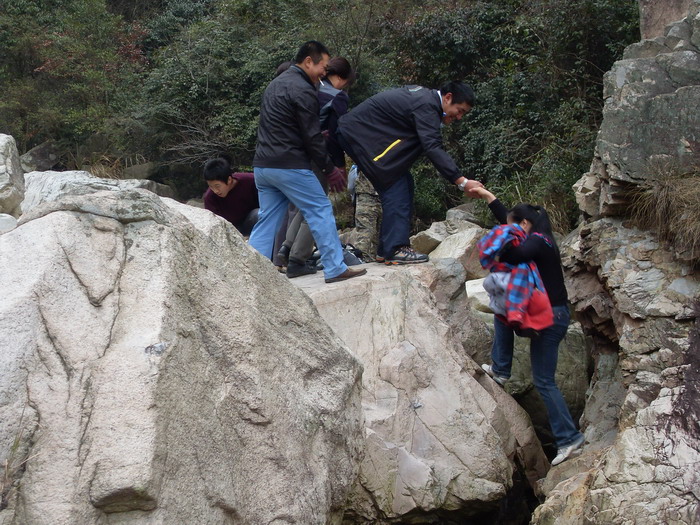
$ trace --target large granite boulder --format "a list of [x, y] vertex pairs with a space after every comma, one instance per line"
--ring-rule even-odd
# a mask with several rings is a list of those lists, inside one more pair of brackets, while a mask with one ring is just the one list
[[23, 173], [20, 165], [19, 156], [14, 138], [8, 135], [0, 134], [0, 213], [8, 214], [18, 218], [20, 214], [20, 204], [24, 195], [24, 186]]
[[100, 191], [108, 190], [113, 191], [135, 189], [139, 188], [148, 190], [160, 196], [174, 198], [174, 191], [168, 186], [149, 180], [138, 180], [134, 179], [126, 180], [98, 178], [85, 171], [67, 171], [63, 172], [48, 171], [44, 172], [28, 172], [24, 177], [25, 190], [24, 199], [21, 204], [22, 213], [26, 213], [41, 203], [56, 201], [67, 195], [88, 195]]
[[[319, 276], [313, 275], [293, 280], [311, 297], [322, 316], [363, 364], [363, 405], [366, 429], [365, 452], [358, 481], [352, 493], [346, 518], [346, 523], [433, 523], [435, 519], [463, 521], [477, 517], [496, 519], [499, 507], [513, 485], [514, 473], [520, 464], [526, 477], [532, 484], [546, 473], [548, 464], [526, 413], [467, 356], [459, 338], [446, 321], [432, 291], [442, 288], [433, 281], [444, 279], [439, 270], [429, 263], [412, 267], [391, 267], [368, 264], [368, 276], [338, 285], [325, 285]], [[464, 272], [461, 281], [453, 286], [463, 290]], [[465, 308], [462, 320], [473, 315]]]
[[310, 300], [247, 245], [235, 229], [212, 213], [159, 197], [145, 190], [111, 190], [84, 195], [64, 195], [61, 199], [34, 205], [22, 217], [17, 228], [0, 236], [0, 462], [3, 466], [1, 521], [2, 525], [95, 524], [339, 524], [363, 444], [360, 402], [361, 366], [318, 314]]

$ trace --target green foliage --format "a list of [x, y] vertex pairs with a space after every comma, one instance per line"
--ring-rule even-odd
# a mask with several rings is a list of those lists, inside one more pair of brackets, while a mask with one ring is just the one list
[[444, 220], [447, 209], [460, 204], [462, 193], [437, 173], [433, 165], [428, 160], [421, 160], [414, 165], [411, 172], [414, 177], [415, 187], [414, 201], [416, 218], [423, 223], [428, 224], [436, 220]]
[[476, 1], [451, 10], [431, 5], [416, 17], [389, 23], [399, 57], [410, 66], [410, 82], [436, 87], [445, 79], [460, 78], [475, 86], [477, 105], [463, 123], [445, 131], [445, 139], [465, 172], [490, 186], [507, 192], [518, 186], [524, 200], [556, 207], [556, 213], [570, 221], [562, 229], [572, 225], [576, 217], [571, 184], [586, 170], [592, 156], [595, 135], [602, 111], [602, 74], [608, 70], [625, 45], [637, 40], [637, 10], [630, 3], [619, 0], [584, 0], [573, 3], [563, 0], [509, 1]]
[[202, 20], [211, 10], [212, 0], [167, 0], [161, 12], [155, 12], [153, 16], [149, 18], [145, 26], [147, 31], [143, 39], [144, 51], [150, 55], [157, 49], [169, 44], [182, 32], [193, 23]]
[[[285, 40], [280, 37], [270, 42], [269, 35], [256, 36], [248, 25], [241, 26], [232, 19], [222, 24], [222, 19], [227, 13], [223, 11], [192, 25], [154, 58], [154, 66], [144, 84], [143, 97], [134, 110], [134, 121], [145, 123], [145, 129], [150, 130], [149, 149], [159, 151], [180, 162], [197, 163], [223, 152], [231, 153], [236, 164], [250, 164], [255, 142], [260, 98], [265, 87], [272, 78], [278, 65], [290, 58], [290, 50], [296, 46], [296, 38]], [[141, 133], [134, 133], [137, 144], [145, 138]]]
[[[113, 154], [198, 166], [206, 158], [226, 150], [239, 166], [249, 166], [253, 157], [260, 99], [278, 64], [291, 58], [302, 41], [315, 38], [327, 44], [333, 54], [347, 57], [360, 73], [350, 93], [352, 105], [388, 87], [411, 82], [436, 88], [447, 79], [462, 79], [475, 86], [477, 105], [465, 121], [445, 128], [445, 144], [465, 173], [512, 197], [566, 209], [562, 215], [573, 221], [571, 183], [588, 168], [601, 113], [601, 78], [626, 45], [638, 39], [637, 5], [626, 0], [451, 0], [338, 0], [332, 3], [309, 0], [13, 0], [0, 14], [0, 86], [4, 95], [0, 103], [1, 130], [14, 135], [22, 151], [50, 137], [79, 145], [95, 134], [108, 138]], [[415, 166], [417, 214], [425, 220], [439, 217], [461, 197], [426, 164]]]
[[56, 138], [69, 143], [78, 142], [99, 131], [116, 109], [115, 104], [120, 94], [132, 87], [136, 73], [146, 65], [133, 42], [135, 29], [125, 25], [119, 17], [107, 14], [103, 0], [75, 0], [68, 2], [42, 2], [30, 0], [18, 0], [0, 15], [0, 45], [5, 51], [0, 59], [1, 85], [4, 95], [0, 103], [0, 121], [4, 123], [4, 131], [15, 136], [21, 150], [50, 138]]

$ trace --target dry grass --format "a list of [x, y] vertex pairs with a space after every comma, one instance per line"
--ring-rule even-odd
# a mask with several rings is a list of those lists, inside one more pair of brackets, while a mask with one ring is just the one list
[[71, 159], [71, 165], [78, 169], [83, 169], [89, 172], [94, 176], [107, 179], [121, 179], [125, 168], [146, 162], [146, 158], [139, 154], [129, 156], [125, 155], [115, 155], [107, 153], [91, 153], [90, 155], [80, 158], [73, 156]]
[[656, 167], [658, 176], [634, 193], [632, 207], [633, 219], [638, 226], [655, 232], [661, 241], [669, 243], [682, 259], [695, 263], [700, 263], [700, 168], [682, 170], [674, 166]]
[[15, 482], [17, 474], [24, 469], [27, 463], [31, 458], [21, 452], [23, 438], [25, 427], [24, 419], [25, 413], [23, 408], [20, 419], [18, 431], [9, 450], [3, 465], [0, 466], [0, 511], [7, 508], [12, 495], [13, 490], [16, 486]]

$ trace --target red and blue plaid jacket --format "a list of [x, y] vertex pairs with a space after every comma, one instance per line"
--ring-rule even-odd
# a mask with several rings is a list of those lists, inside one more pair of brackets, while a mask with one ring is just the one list
[[500, 225], [492, 228], [477, 244], [481, 266], [492, 272], [509, 272], [511, 275], [507, 289], [506, 302], [507, 322], [516, 326], [522, 325], [528, 313], [528, 306], [533, 295], [537, 291], [547, 294], [537, 267], [533, 261], [516, 265], [501, 262], [499, 256], [508, 245], [517, 246], [527, 238], [525, 231], [517, 224], [512, 225]]

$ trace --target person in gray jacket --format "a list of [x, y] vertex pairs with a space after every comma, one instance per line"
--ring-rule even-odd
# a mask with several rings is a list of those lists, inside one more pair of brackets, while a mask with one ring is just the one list
[[368, 99], [340, 119], [336, 135], [341, 146], [356, 163], [378, 192], [382, 209], [382, 220], [377, 260], [389, 264], [406, 264], [427, 262], [428, 256], [411, 249], [409, 239], [413, 205], [414, 182], [409, 169], [420, 155], [426, 155], [440, 174], [467, 194], [470, 189], [484, 186], [479, 182], [465, 178], [454, 161], [444, 149], [441, 134], [441, 126], [462, 119], [472, 108], [475, 102], [474, 93], [468, 85], [455, 81], [444, 84], [439, 91], [419, 86], [405, 86], [380, 93]]
[[309, 41], [301, 46], [291, 67], [271, 81], [263, 94], [255, 155], [253, 161], [255, 181], [258, 190], [260, 206], [259, 219], [250, 236], [249, 244], [266, 257], [272, 259], [274, 239], [290, 202], [299, 208], [309, 225], [320, 253], [326, 282], [336, 282], [367, 273], [365, 269], [351, 269], [345, 264], [331, 204], [311, 166], [312, 160], [326, 177], [331, 191], [342, 191], [347, 185], [341, 170], [334, 165], [328, 155], [319, 120], [319, 105], [316, 88], [319, 81], [325, 74], [330, 57], [327, 48], [318, 41]]

